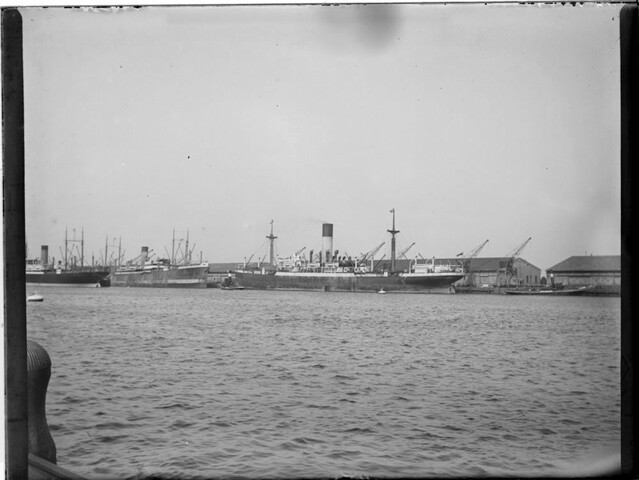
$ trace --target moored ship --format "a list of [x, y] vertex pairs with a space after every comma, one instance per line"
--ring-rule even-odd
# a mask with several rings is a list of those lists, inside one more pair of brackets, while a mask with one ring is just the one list
[[109, 286], [109, 271], [107, 268], [78, 266], [64, 266], [60, 260], [56, 266], [53, 262], [49, 263], [48, 254], [48, 246], [41, 246], [41, 258], [37, 259], [26, 259], [26, 285], [41, 286], [45, 285], [66, 286], [103, 287]]
[[415, 259], [405, 271], [396, 271], [395, 246], [395, 235], [400, 232], [395, 229], [395, 212], [393, 208], [393, 220], [392, 229], [387, 231], [392, 235], [391, 244], [391, 259], [389, 267], [381, 270], [376, 268], [372, 256], [368, 254], [356, 259], [338, 255], [339, 251], [333, 251], [333, 225], [328, 223], [322, 224], [322, 250], [314, 256], [312, 250], [307, 258], [299, 253], [292, 257], [275, 262], [273, 256], [273, 242], [275, 238], [271, 221], [271, 233], [266, 237], [271, 241], [270, 254], [270, 264], [253, 268], [245, 265], [235, 271], [236, 283], [244, 288], [274, 290], [303, 290], [365, 292], [406, 293], [451, 293], [451, 284], [465, 276], [461, 265], [436, 265], [434, 260]]
[[153, 261], [149, 261], [149, 252], [148, 247], [144, 246], [135, 262], [131, 261], [115, 270], [110, 277], [112, 287], [133, 287], [206, 288], [207, 284], [208, 263], [191, 264], [188, 260], [181, 264], [177, 264], [167, 259], [160, 259]]

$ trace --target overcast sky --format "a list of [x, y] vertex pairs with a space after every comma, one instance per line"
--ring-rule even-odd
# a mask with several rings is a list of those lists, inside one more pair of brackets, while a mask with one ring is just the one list
[[263, 257], [272, 218], [280, 256], [321, 247], [321, 222], [334, 223], [334, 247], [354, 257], [389, 239], [392, 207], [396, 210], [399, 249], [415, 242], [411, 255], [450, 257], [490, 240], [480, 256], [504, 256], [532, 236], [521, 256], [543, 270], [574, 254], [620, 254], [620, 202], [619, 5], [585, 5], [578, 6], [438, 5], [151, 7], [114, 10], [23, 8], [24, 29], [26, 189], [26, 226], [29, 257], [37, 257], [43, 244], [59, 259], [66, 227], [71, 238], [84, 228], [86, 261], [121, 241], [127, 259], [136, 256], [144, 244], [162, 256], [171, 249], [173, 228], [180, 239], [188, 232], [195, 256], [215, 263]]

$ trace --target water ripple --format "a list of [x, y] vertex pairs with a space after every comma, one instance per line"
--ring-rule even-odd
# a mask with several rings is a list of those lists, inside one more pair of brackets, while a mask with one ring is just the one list
[[58, 464], [89, 478], [129, 479], [164, 478], [436, 477], [499, 476], [548, 476], [581, 471], [581, 463], [600, 470], [613, 468], [618, 458], [606, 448], [618, 448], [620, 436], [619, 375], [620, 307], [618, 298], [564, 298], [542, 303], [496, 295], [389, 296], [246, 291], [231, 297], [218, 290], [189, 291], [121, 289], [62, 289], [51, 287], [41, 308], [28, 310], [28, 335], [47, 349], [54, 363], [47, 398], [47, 419], [57, 447]]

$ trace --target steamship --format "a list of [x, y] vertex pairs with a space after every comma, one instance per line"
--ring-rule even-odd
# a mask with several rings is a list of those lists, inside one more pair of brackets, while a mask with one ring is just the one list
[[245, 263], [234, 272], [237, 284], [248, 289], [283, 290], [299, 290], [404, 293], [451, 293], [451, 284], [465, 276], [461, 265], [436, 265], [434, 260], [411, 261], [409, 267], [403, 271], [396, 271], [395, 235], [400, 231], [395, 229], [395, 212], [393, 208], [392, 229], [388, 230], [391, 235], [391, 259], [389, 268], [377, 269], [373, 257], [383, 244], [358, 259], [339, 257], [338, 252], [333, 250], [333, 224], [327, 223], [322, 224], [322, 250], [315, 256], [311, 250], [308, 259], [299, 252], [291, 257], [273, 262], [273, 243], [276, 238], [273, 233], [273, 223], [271, 220], [271, 233], [267, 237], [270, 241], [270, 264], [252, 268]]
[[104, 287], [109, 286], [109, 270], [105, 268], [96, 268], [81, 266], [66, 266], [59, 260], [56, 266], [54, 259], [50, 264], [48, 257], [48, 246], [45, 245], [41, 247], [41, 258], [37, 259], [26, 259], [26, 284], [33, 286], [53, 285], [58, 286], [71, 286]]
[[131, 261], [115, 270], [110, 276], [111, 286], [118, 287], [151, 287], [190, 288], [207, 288], [208, 263], [192, 264], [188, 263], [177, 264], [167, 259], [160, 259], [153, 261], [149, 261], [149, 247], [143, 246], [140, 254], [135, 261]]

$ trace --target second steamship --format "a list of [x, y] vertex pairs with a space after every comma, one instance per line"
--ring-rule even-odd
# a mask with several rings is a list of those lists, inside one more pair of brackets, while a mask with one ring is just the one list
[[[111, 286], [118, 287], [152, 287], [159, 288], [163, 287], [176, 288], [207, 288], [208, 263], [191, 263], [191, 251], [188, 246], [188, 235], [183, 259], [179, 261], [175, 259], [175, 255], [171, 256], [172, 260], [165, 258], [151, 260], [148, 247], [143, 246], [139, 256], [118, 267], [111, 275]], [[173, 241], [175, 245], [175, 231]]]
[[168, 260], [160, 259], [160, 260], [137, 266], [130, 268], [125, 267], [117, 270], [110, 275], [111, 286], [118, 287], [161, 287], [184, 288], [207, 288], [207, 278], [208, 264], [184, 265], [172, 265]]

